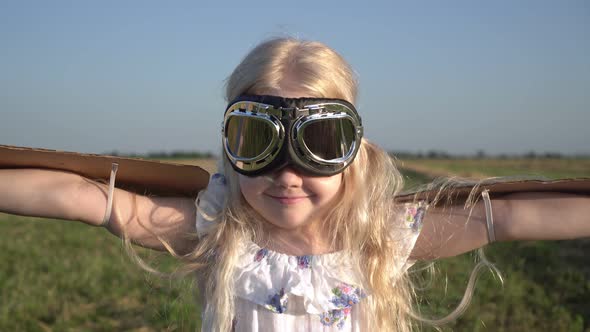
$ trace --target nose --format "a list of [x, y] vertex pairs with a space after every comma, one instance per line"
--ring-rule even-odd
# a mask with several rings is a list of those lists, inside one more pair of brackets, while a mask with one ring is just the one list
[[296, 170], [289, 166], [287, 166], [277, 171], [273, 174], [273, 178], [275, 185], [280, 186], [286, 188], [294, 188], [302, 186], [303, 179], [300, 173], [299, 174]]

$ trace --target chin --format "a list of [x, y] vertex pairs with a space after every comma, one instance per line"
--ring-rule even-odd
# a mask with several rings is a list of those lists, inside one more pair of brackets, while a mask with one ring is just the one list
[[311, 223], [307, 220], [309, 219], [295, 218], [290, 218], [287, 216], [282, 216], [278, 218], [273, 219], [275, 220], [273, 221], [267, 221], [273, 225], [282, 229], [287, 230], [294, 230], [303, 226], [309, 225]]

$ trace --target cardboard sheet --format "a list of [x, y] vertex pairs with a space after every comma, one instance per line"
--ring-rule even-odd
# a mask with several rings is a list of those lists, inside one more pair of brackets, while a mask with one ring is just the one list
[[[187, 196], [196, 197], [199, 191], [207, 187], [209, 177], [209, 173], [201, 167], [197, 166], [147, 160], [136, 158], [128, 158], [104, 155], [79, 153], [35, 148], [0, 145], [0, 168], [47, 168], [73, 172], [92, 179], [101, 179], [108, 181], [113, 161], [119, 164], [115, 186], [142, 194], [149, 194], [161, 196]], [[489, 189], [491, 197], [514, 192], [535, 191], [548, 191], [590, 194], [590, 178], [582, 178], [562, 179], [549, 181], [525, 179], [500, 178], [487, 180], [477, 184], [476, 192], [480, 192], [485, 189]], [[400, 202], [407, 202], [416, 199], [432, 200], [438, 191], [423, 190], [402, 193], [395, 198]], [[474, 183], [467, 183], [442, 192], [441, 203], [447, 195], [452, 195], [453, 200], [461, 200], [466, 198], [474, 187]]]
[[[488, 188], [491, 198], [517, 192], [558, 192], [590, 195], [590, 178], [572, 178], [551, 180], [529, 179], [518, 179], [507, 177], [509, 178], [492, 178], [483, 180], [479, 182], [474, 181], [459, 185], [454, 185], [440, 192], [440, 196], [437, 202], [445, 202], [449, 198], [457, 203], [464, 202], [473, 189], [477, 194]], [[432, 201], [439, 192], [439, 190], [424, 190], [403, 192], [396, 197], [396, 201], [403, 202], [409, 202], [415, 200], [425, 200]]]
[[209, 173], [199, 166], [186, 165], [133, 158], [129, 158], [95, 154], [87, 154], [46, 149], [0, 145], [0, 168], [43, 168], [61, 170], [76, 173], [91, 179], [102, 179], [108, 182], [112, 163], [119, 163], [115, 186], [142, 194], [148, 194], [162, 196], [185, 196], [196, 197], [199, 191], [207, 187], [209, 179]]

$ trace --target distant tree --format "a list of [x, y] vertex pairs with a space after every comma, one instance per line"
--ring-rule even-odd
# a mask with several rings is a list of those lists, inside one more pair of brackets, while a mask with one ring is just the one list
[[476, 154], [476, 158], [479, 159], [483, 159], [487, 157], [487, 156], [484, 150], [482, 149], [478, 149], [480, 150], [477, 150]]
[[450, 159], [451, 157], [452, 156], [448, 153], [444, 151], [434, 150], [430, 150], [426, 155], [427, 158], [434, 159]]
[[522, 156], [527, 159], [535, 159], [537, 158], [537, 154], [532, 150], [528, 152]]
[[560, 159], [564, 156], [561, 153], [557, 152], [545, 152], [544, 156], [545, 158], [554, 159]]

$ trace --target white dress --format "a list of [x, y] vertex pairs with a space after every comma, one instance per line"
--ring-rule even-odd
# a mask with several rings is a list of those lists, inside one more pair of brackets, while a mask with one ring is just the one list
[[[234, 331], [364, 331], [361, 306], [365, 297], [370, 296], [369, 290], [363, 286], [363, 277], [348, 264], [346, 255], [342, 252], [317, 255], [293, 256], [272, 251], [251, 242], [241, 244], [241, 251], [235, 271], [235, 308]], [[398, 257], [392, 258], [399, 262], [397, 266], [400, 274], [405, 272], [414, 262], [407, 260], [419, 234], [424, 213], [428, 206], [422, 202], [405, 205], [405, 213], [400, 215], [395, 231], [395, 238], [400, 241], [400, 253]], [[223, 204], [223, 176], [214, 174], [207, 189], [195, 203], [198, 204], [197, 221], [197, 231], [200, 237], [205, 235], [210, 224], [208, 216], [217, 214]], [[207, 327], [203, 325], [203, 331], [207, 331]]]

